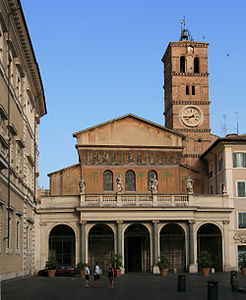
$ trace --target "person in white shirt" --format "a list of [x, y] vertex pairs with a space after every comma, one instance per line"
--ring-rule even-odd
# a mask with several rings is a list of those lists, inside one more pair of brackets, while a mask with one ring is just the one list
[[100, 288], [100, 269], [99, 264], [97, 261], [94, 267], [94, 287]]
[[88, 265], [87, 263], [84, 269], [85, 275], [85, 281], [86, 279], [85, 283], [85, 287], [89, 287], [89, 283], [88, 285], [89, 280], [90, 270], [88, 266]]

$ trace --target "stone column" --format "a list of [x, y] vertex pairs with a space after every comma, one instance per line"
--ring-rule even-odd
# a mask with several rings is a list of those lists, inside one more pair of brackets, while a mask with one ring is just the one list
[[[117, 220], [117, 254], [121, 256], [122, 258], [122, 225], [123, 221], [121, 220]], [[121, 273], [124, 274], [125, 272], [125, 271], [124, 267], [121, 267]], [[123, 260], [121, 263], [123, 264]]]
[[122, 225], [123, 221], [119, 220], [117, 222], [117, 255], [118, 253], [121, 257], [122, 255]]
[[160, 221], [156, 220], [151, 221], [153, 222], [152, 238], [153, 244], [153, 272], [154, 274], [158, 274], [159, 273], [159, 269], [156, 265], [158, 261], [158, 226], [159, 222]]
[[84, 263], [86, 262], [86, 231], [85, 229], [86, 225], [86, 221], [81, 221], [80, 226], [81, 231], [80, 234], [81, 232], [80, 239], [80, 254], [81, 252], [80, 259], [83, 264]]
[[222, 246], [224, 250], [224, 257], [223, 270], [224, 272], [228, 272], [232, 270], [231, 269], [229, 259], [229, 227], [228, 229], [230, 221], [228, 220], [224, 220], [222, 221], [223, 225], [223, 234], [224, 236], [222, 240], [223, 241], [223, 245]]
[[194, 257], [194, 233], [193, 224], [196, 222], [193, 220], [189, 220], [189, 273], [196, 273], [198, 271], [197, 266], [197, 264], [195, 264]]

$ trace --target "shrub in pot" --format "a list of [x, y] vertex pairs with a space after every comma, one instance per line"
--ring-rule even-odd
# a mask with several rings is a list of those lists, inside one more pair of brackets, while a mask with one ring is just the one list
[[170, 263], [167, 257], [165, 256], [167, 255], [162, 254], [159, 259], [157, 265], [159, 268], [161, 276], [162, 276], [166, 277], [168, 272], [168, 268], [170, 264]]
[[56, 268], [58, 267], [59, 263], [60, 262], [58, 262], [52, 258], [50, 258], [46, 263], [45, 268], [47, 269], [48, 277], [54, 277], [56, 272]]
[[206, 252], [205, 249], [203, 252], [202, 250], [197, 260], [197, 262], [199, 266], [201, 269], [202, 273], [204, 276], [208, 276], [210, 272], [211, 264], [212, 264], [210, 255], [207, 250]]
[[243, 253], [239, 255], [239, 266], [241, 267], [241, 271], [242, 275], [246, 275], [246, 253]]
[[85, 263], [79, 262], [76, 266], [77, 271], [80, 273], [81, 277], [85, 277], [85, 274], [84, 269], [86, 265]]
[[122, 256], [118, 254], [115, 254], [109, 261], [110, 264], [112, 265], [116, 272], [116, 276], [119, 277], [121, 273], [121, 269], [122, 265], [121, 262]]

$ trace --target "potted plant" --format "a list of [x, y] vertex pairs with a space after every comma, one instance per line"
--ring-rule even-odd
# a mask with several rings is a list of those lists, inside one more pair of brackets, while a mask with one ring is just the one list
[[241, 271], [242, 275], [246, 275], [246, 253], [243, 253], [239, 255], [239, 260], [240, 258], [239, 262], [240, 268], [241, 266]]
[[86, 264], [81, 262], [79, 262], [76, 266], [77, 271], [80, 273], [81, 277], [83, 277], [84, 279], [85, 275], [84, 269]]
[[121, 262], [122, 256], [118, 254], [116, 254], [109, 260], [111, 261], [109, 261], [111, 265], [112, 265], [116, 272], [116, 276], [119, 277], [121, 273], [121, 269], [122, 265]]
[[203, 251], [201, 251], [201, 252], [198, 259], [197, 258], [197, 262], [199, 266], [201, 269], [202, 273], [204, 276], [208, 276], [210, 271], [212, 261], [211, 263], [211, 260], [210, 255], [207, 250], [206, 252], [205, 250]]
[[167, 259], [166, 255], [162, 254], [159, 259], [157, 265], [159, 268], [161, 276], [162, 276], [166, 277], [168, 272], [168, 268], [170, 264], [168, 258]]
[[53, 259], [55, 258], [50, 258], [46, 263], [45, 267], [47, 270], [48, 277], [54, 277], [56, 272], [56, 268], [57, 268], [59, 264], [60, 263], [55, 260]]

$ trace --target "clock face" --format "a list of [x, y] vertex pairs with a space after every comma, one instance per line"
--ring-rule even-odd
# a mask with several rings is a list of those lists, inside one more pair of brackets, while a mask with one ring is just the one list
[[180, 115], [181, 119], [184, 124], [184, 125], [193, 127], [197, 126], [201, 123], [202, 119], [202, 113], [199, 108], [198, 108], [194, 106], [188, 106], [190, 107], [186, 107], [181, 111]]

